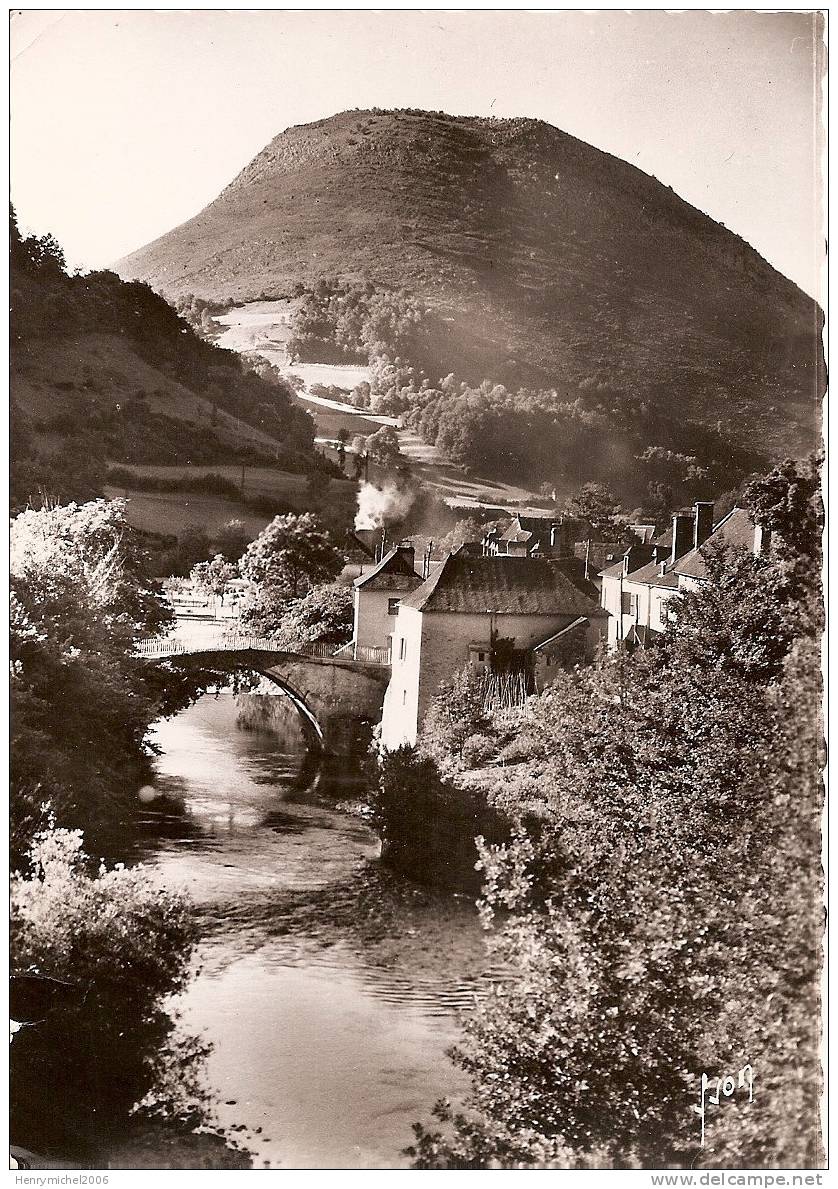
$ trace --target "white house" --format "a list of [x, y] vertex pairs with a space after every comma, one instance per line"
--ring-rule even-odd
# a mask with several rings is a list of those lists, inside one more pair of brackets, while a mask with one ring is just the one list
[[396, 621], [397, 612], [403, 598], [422, 584], [422, 578], [414, 572], [414, 551], [411, 545], [400, 545], [390, 551], [372, 568], [354, 581], [354, 608], [353, 653], [357, 658], [361, 649], [369, 648], [388, 649]]
[[768, 538], [745, 509], [735, 508], [716, 525], [712, 525], [713, 503], [697, 502], [693, 509], [674, 513], [672, 527], [647, 546], [632, 546], [620, 561], [601, 572], [601, 602], [608, 615], [608, 642], [610, 648], [644, 646], [666, 629], [668, 601], [677, 593], [692, 589], [707, 580], [707, 569], [702, 548], [717, 543], [748, 550], [758, 555], [768, 547]]
[[[414, 743], [429, 703], [453, 674], [469, 663], [479, 670], [488, 669], [498, 652], [525, 654], [544, 684], [551, 668], [557, 673], [559, 657], [573, 656], [574, 660], [591, 656], [605, 631], [606, 613], [597, 605], [595, 588], [569, 576], [573, 564], [544, 558], [476, 556], [462, 550], [449, 555], [438, 570], [400, 602], [393, 634], [392, 670], [382, 718], [382, 741], [387, 748]], [[572, 627], [567, 639], [557, 640], [558, 634]]]

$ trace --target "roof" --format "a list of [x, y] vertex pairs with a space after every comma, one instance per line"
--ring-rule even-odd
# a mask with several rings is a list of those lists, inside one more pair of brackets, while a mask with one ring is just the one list
[[449, 555], [439, 570], [402, 602], [403, 606], [428, 612], [569, 615], [602, 615], [595, 586], [582, 580], [577, 584], [568, 577], [561, 563], [549, 559], [484, 556], [478, 557], [457, 553]]
[[354, 579], [355, 589], [378, 590], [412, 591], [423, 581], [416, 574], [410, 561], [404, 551], [394, 548], [375, 566], [366, 574]]
[[523, 529], [517, 528], [513, 525], [507, 531], [500, 535], [499, 540], [514, 543], [519, 543], [526, 542], [532, 539], [533, 533]]
[[655, 531], [655, 525], [650, 523], [638, 523], [634, 522], [627, 525], [626, 527], [637, 536], [642, 544], [651, 544], [656, 534]]
[[626, 581], [654, 586], [678, 588], [678, 576], [674, 569], [669, 569], [661, 574], [661, 562], [651, 561], [626, 576]]
[[620, 561], [598, 572], [600, 577], [618, 577], [623, 575], [624, 571], [624, 565], [622, 559]]
[[535, 536], [541, 536], [549, 533], [552, 525], [558, 523], [556, 515], [546, 514], [542, 516], [537, 516], [522, 514], [516, 514], [512, 518], [507, 529], [499, 536], [499, 540], [517, 543], [527, 542]]
[[538, 651], [546, 648], [568, 634], [577, 630], [587, 625], [589, 621], [586, 616], [579, 616], [566, 626], [532, 647], [532, 651]]
[[706, 562], [701, 550], [708, 545], [720, 543], [735, 548], [743, 548], [751, 552], [754, 545], [754, 523], [746, 509], [734, 508], [715, 527], [709, 538], [697, 549], [692, 550], [681, 557], [676, 563], [674, 569], [677, 574], [698, 578], [707, 578]]

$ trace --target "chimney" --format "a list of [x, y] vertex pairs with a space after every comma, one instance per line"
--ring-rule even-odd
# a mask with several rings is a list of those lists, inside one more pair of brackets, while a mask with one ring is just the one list
[[673, 514], [672, 533], [672, 545], [670, 557], [670, 565], [674, 566], [675, 562], [692, 548], [694, 532], [694, 510], [678, 511]]
[[403, 560], [408, 564], [411, 570], [414, 570], [415, 552], [414, 545], [408, 541], [404, 541], [397, 546], [397, 552], [401, 555]]
[[767, 552], [770, 546], [771, 538], [771, 534], [770, 530], [764, 529], [760, 524], [755, 524], [754, 528], [753, 549], [753, 555], [759, 556]]
[[710, 501], [696, 501], [694, 508], [694, 525], [693, 548], [697, 549], [709, 538], [713, 529], [714, 502]]
[[558, 558], [563, 558], [572, 554], [570, 525], [559, 522], [552, 522], [550, 526], [550, 550], [553, 555]]

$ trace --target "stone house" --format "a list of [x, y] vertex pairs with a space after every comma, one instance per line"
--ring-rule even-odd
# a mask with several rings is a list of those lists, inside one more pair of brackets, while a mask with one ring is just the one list
[[569, 566], [553, 559], [497, 556], [474, 556], [459, 550], [446, 558], [441, 567], [400, 602], [393, 634], [391, 678], [385, 698], [382, 725], [382, 743], [390, 749], [415, 741], [427, 708], [442, 684], [467, 665], [486, 672], [501, 651], [524, 661], [534, 673], [538, 689], [565, 664], [591, 658], [606, 630], [606, 614], [597, 604], [595, 587], [569, 577]]

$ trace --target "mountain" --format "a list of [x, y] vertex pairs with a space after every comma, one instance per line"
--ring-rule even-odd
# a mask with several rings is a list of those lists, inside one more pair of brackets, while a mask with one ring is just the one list
[[310, 287], [319, 279], [364, 280], [382, 288], [405, 289], [426, 302], [446, 324], [438, 353], [438, 376], [452, 370], [472, 383], [487, 378], [512, 386], [556, 388], [564, 400], [582, 385], [608, 387], [656, 408], [722, 430], [733, 440], [771, 456], [804, 451], [817, 442], [823, 377], [820, 338], [822, 315], [816, 303], [765, 262], [748, 244], [636, 168], [537, 120], [454, 117], [439, 113], [373, 110], [349, 112], [280, 133], [200, 214], [117, 263], [120, 276], [145, 280], [171, 299], [188, 291], [205, 298], [247, 300], [290, 293], [295, 283]]

